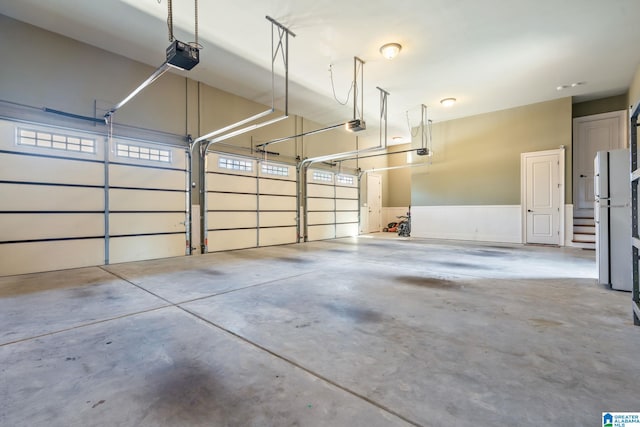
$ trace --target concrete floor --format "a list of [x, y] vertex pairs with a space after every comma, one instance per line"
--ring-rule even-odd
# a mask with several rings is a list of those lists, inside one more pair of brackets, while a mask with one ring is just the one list
[[602, 411], [640, 411], [640, 328], [632, 326], [630, 294], [608, 290], [596, 284], [594, 253], [577, 249], [490, 245], [396, 238], [389, 234], [303, 244], [0, 278], [0, 426], [485, 426], [600, 425]]

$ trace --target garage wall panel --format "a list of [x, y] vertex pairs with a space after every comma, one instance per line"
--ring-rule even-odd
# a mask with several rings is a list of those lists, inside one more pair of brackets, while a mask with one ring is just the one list
[[54, 241], [28, 242], [9, 244], [0, 244], [0, 275], [12, 275], [46, 271], [102, 265], [105, 259], [104, 246], [104, 239], [97, 239], [66, 240]]
[[260, 227], [274, 227], [289, 226], [296, 227], [296, 211], [290, 212], [260, 212]]
[[297, 238], [297, 232], [296, 228], [292, 227], [279, 227], [277, 228], [262, 228], [258, 231], [260, 232], [259, 238], [261, 246], [268, 246], [288, 244], [296, 242]]
[[0, 180], [5, 181], [34, 182], [61, 184], [69, 184], [95, 186], [104, 186], [104, 164], [100, 161], [83, 161], [23, 154], [24, 153], [0, 153]]
[[253, 212], [235, 212], [231, 213], [227, 212], [208, 212], [208, 218], [207, 218], [210, 229], [226, 229], [249, 228], [257, 228], [257, 216], [255, 211]]
[[63, 212], [80, 211], [104, 211], [104, 190], [100, 188], [93, 188], [23, 184], [12, 184], [0, 183], [0, 198], [3, 202], [0, 208], [3, 211]]
[[295, 197], [296, 193], [296, 182], [281, 180], [260, 178], [259, 183], [260, 194], [282, 195]]
[[335, 204], [336, 202], [336, 211], [351, 211], [358, 212], [358, 200], [340, 199], [336, 199]]
[[358, 224], [356, 223], [351, 223], [349, 224], [337, 224], [336, 227], [336, 237], [350, 237], [357, 236], [358, 234]]
[[259, 204], [260, 210], [273, 211], [296, 211], [296, 198], [292, 196], [293, 197], [281, 196], [271, 196], [259, 195]]
[[185, 192], [163, 191], [133, 190], [119, 189], [111, 189], [109, 198], [111, 211], [172, 211], [185, 212]]
[[330, 171], [319, 169], [308, 169], [307, 174], [307, 198], [306, 202], [307, 210], [306, 217], [308, 225], [307, 230], [307, 240], [329, 239], [333, 238], [357, 235], [359, 226], [359, 182], [356, 175], [342, 174], [337, 174]]
[[208, 247], [209, 252], [213, 252], [238, 249], [242, 249], [256, 247], [257, 238], [256, 229], [240, 229], [238, 230], [227, 230], [209, 231], [208, 236], [209, 240]]
[[[0, 253], [0, 275], [36, 272], [93, 265], [186, 254], [188, 176], [186, 148], [114, 137], [109, 139], [103, 134], [9, 120], [0, 120]], [[104, 153], [109, 155], [107, 164]]]
[[145, 141], [120, 138], [113, 138], [109, 152], [109, 263], [116, 263], [178, 256], [188, 254], [187, 232], [189, 197], [188, 189], [187, 148]]
[[335, 211], [335, 199], [323, 199], [307, 198], [307, 209], [310, 211]]
[[255, 194], [256, 192], [256, 181], [255, 177], [249, 177], [223, 173], [207, 174], [207, 191], [218, 192], [242, 193]]
[[162, 233], [185, 233], [186, 229], [185, 222], [185, 216], [183, 212], [171, 213], [166, 213], [110, 213], [109, 218], [110, 235], [114, 236]]
[[255, 195], [239, 194], [233, 194], [207, 193], [207, 206], [209, 212], [216, 211], [236, 212], [247, 211], [256, 212], [257, 208], [257, 199]]
[[0, 219], [0, 234], [2, 241], [26, 241], [48, 239], [62, 239], [92, 236], [97, 237], [104, 236], [104, 217], [102, 213], [89, 214], [77, 213], [72, 215], [62, 214], [18, 213], [20, 214], [3, 214]]
[[161, 258], [181, 256], [185, 255], [186, 245], [186, 241], [183, 233], [178, 234], [138, 236], [114, 237], [110, 238], [110, 264], [118, 263]]
[[331, 239], [335, 238], [335, 225], [312, 225], [308, 226], [308, 240], [311, 241], [324, 240]]
[[296, 172], [294, 166], [281, 163], [267, 162], [249, 157], [224, 153], [210, 153], [207, 157], [206, 186], [207, 236], [209, 252], [297, 242], [297, 223]]
[[133, 185], [136, 188], [154, 189], [177, 190], [183, 192], [185, 191], [185, 171], [146, 167], [137, 167], [133, 165], [113, 164], [109, 164], [109, 183], [110, 187], [129, 187]]

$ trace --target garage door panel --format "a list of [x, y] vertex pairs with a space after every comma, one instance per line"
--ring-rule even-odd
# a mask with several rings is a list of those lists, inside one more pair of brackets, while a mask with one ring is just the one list
[[256, 178], [243, 176], [208, 173], [207, 176], [207, 190], [210, 191], [244, 193], [256, 193], [257, 187]]
[[257, 227], [257, 216], [256, 212], [208, 212], [207, 217], [207, 222], [209, 230], [218, 229], [247, 228], [253, 228]]
[[186, 240], [184, 234], [169, 235], [138, 236], [124, 237], [113, 237], [109, 240], [110, 260], [110, 264], [125, 262], [154, 259], [172, 257], [185, 255], [186, 251]]
[[110, 210], [115, 211], [185, 211], [185, 192], [161, 191], [132, 190], [124, 189], [112, 189], [109, 191], [110, 203]]
[[260, 229], [259, 233], [260, 239], [260, 246], [267, 246], [296, 243], [297, 239], [297, 229], [294, 227], [279, 228]]
[[104, 248], [104, 239], [84, 239], [80, 240], [50, 241], [46, 242], [31, 242], [8, 244], [0, 244], [0, 275], [12, 275], [56, 270], [101, 265], [105, 263]]
[[247, 230], [233, 230], [211, 231], [208, 232], [208, 248], [209, 252], [238, 249], [257, 247], [257, 233], [256, 229], [249, 229]]
[[352, 200], [336, 199], [336, 210], [341, 211], [358, 211], [359, 209], [357, 200]]
[[309, 225], [326, 224], [333, 224], [335, 221], [335, 216], [334, 212], [307, 212], [307, 220]]
[[336, 227], [336, 236], [337, 238], [342, 237], [348, 237], [357, 236], [358, 234], [358, 224], [356, 223], [354, 224], [337, 224]]
[[285, 181], [269, 179], [260, 179], [259, 185], [260, 193], [263, 194], [268, 194], [283, 195], [296, 196], [296, 181]]
[[111, 213], [109, 216], [109, 225], [110, 235], [115, 236], [123, 235], [179, 232], [186, 233], [185, 221], [186, 214], [181, 212], [175, 213], [163, 213]]
[[296, 210], [296, 197], [278, 196], [269, 196], [259, 195], [259, 204], [260, 210]]
[[263, 227], [286, 226], [296, 226], [296, 214], [295, 210], [290, 212], [260, 212], [260, 226]]
[[358, 190], [357, 188], [349, 187], [336, 187], [336, 198], [350, 199], [354, 199], [357, 200], [358, 198]]
[[333, 211], [335, 208], [335, 199], [319, 199], [309, 198], [307, 201], [307, 209], [310, 211]]
[[334, 187], [329, 185], [325, 185], [309, 184], [307, 187], [307, 197], [321, 197], [334, 198]]
[[336, 223], [343, 223], [352, 222], [357, 223], [359, 219], [358, 216], [358, 212], [336, 212]]
[[26, 156], [4, 153], [0, 153], [0, 180], [27, 182], [70, 184], [78, 184], [92, 186], [104, 186], [104, 171], [102, 163], [72, 160], [49, 157]]
[[7, 184], [0, 184], [0, 200], [3, 201], [1, 210], [12, 211], [104, 211], [104, 190], [100, 188], [66, 187], [39, 185]]
[[10, 241], [33, 240], [65, 238], [90, 237], [97, 237], [104, 236], [104, 216], [99, 213], [95, 214], [0, 214], [0, 241]]
[[335, 226], [333, 225], [308, 226], [308, 233], [307, 240], [311, 241], [320, 240], [330, 239], [335, 238]]
[[111, 164], [109, 167], [109, 182], [111, 187], [127, 187], [157, 189], [176, 190], [180, 190], [185, 191], [186, 181], [186, 175], [184, 171], [163, 169], [138, 167], [129, 165], [115, 165]]
[[210, 210], [243, 211], [249, 210], [254, 211], [257, 209], [257, 197], [254, 195], [237, 194], [215, 193], [208, 193], [207, 198], [207, 208]]

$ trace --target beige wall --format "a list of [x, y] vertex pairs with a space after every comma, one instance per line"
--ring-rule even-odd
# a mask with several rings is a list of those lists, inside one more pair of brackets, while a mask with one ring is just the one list
[[433, 124], [432, 165], [412, 171], [411, 184], [412, 206], [464, 205], [520, 205], [520, 153], [556, 149], [563, 145], [567, 148], [566, 157], [566, 202], [571, 204], [571, 154], [572, 110], [570, 97], [557, 100], [455, 120]]
[[[386, 182], [388, 190], [388, 201], [382, 206], [395, 207], [408, 207], [411, 203], [411, 168], [407, 167], [406, 168], [392, 169], [388, 171], [388, 178]], [[406, 165], [407, 161], [407, 157], [406, 153], [388, 155], [388, 166], [390, 167]], [[411, 144], [394, 145], [388, 149], [389, 152], [406, 150], [411, 148]], [[386, 185], [383, 182], [383, 187]]]
[[[120, 101], [157, 69], [97, 48], [0, 15], [0, 37], [4, 40], [20, 40], [21, 48], [17, 50], [12, 43], [0, 43], [0, 55], [13, 60], [0, 62], [0, 100], [41, 108], [46, 107], [88, 117], [102, 117], [105, 111]], [[264, 111], [269, 107], [242, 98], [169, 71], [114, 114], [114, 123], [176, 135], [173, 141], [182, 141], [188, 133], [194, 138]], [[269, 158], [294, 163], [296, 157], [305, 158], [371, 147], [378, 144], [377, 131], [354, 135], [340, 128], [323, 133], [272, 145], [267, 149], [280, 154]], [[283, 121], [225, 141], [215, 148], [251, 155], [251, 148], [259, 143], [324, 127], [299, 116], [292, 115]], [[344, 170], [387, 166], [385, 158], [375, 158], [358, 161], [343, 162]], [[47, 122], [61, 120], [59, 116], [43, 115]], [[193, 190], [193, 202], [197, 202], [199, 187]], [[94, 130], [107, 132], [106, 127], [100, 124]], [[282, 112], [276, 112], [263, 120], [280, 116]], [[388, 190], [383, 193], [383, 204], [388, 200]], [[194, 156], [194, 171], [198, 170], [197, 156]], [[78, 122], [78, 126], [87, 126], [87, 122]], [[164, 52], [159, 52], [159, 66]], [[76, 123], [66, 121], [65, 125], [72, 126]]]
[[620, 95], [589, 101], [577, 103], [574, 103], [572, 109], [572, 118], [581, 117], [598, 114], [617, 111], [626, 110], [628, 106], [627, 101], [628, 97], [626, 93]]
[[627, 101], [628, 106], [635, 105], [640, 101], [640, 63], [630, 84]]

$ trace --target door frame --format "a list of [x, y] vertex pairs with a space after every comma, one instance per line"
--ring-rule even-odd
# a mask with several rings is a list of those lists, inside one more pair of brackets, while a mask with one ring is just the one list
[[551, 155], [557, 155], [559, 164], [558, 175], [558, 184], [560, 189], [559, 212], [559, 246], [565, 246], [565, 194], [566, 190], [565, 183], [565, 148], [563, 147], [558, 149], [521, 153], [521, 227], [522, 243], [527, 244], [527, 213], [526, 208], [527, 192], [527, 179], [526, 160], [531, 157]]
[[580, 154], [581, 143], [579, 145], [579, 126], [584, 123], [606, 119], [615, 118], [619, 118], [619, 133], [620, 143], [618, 149], [629, 148], [628, 125], [628, 114], [626, 110], [619, 110], [608, 112], [572, 118], [572, 164], [573, 168], [572, 175], [572, 185], [571, 192], [573, 200], [574, 210], [574, 215], [576, 214], [579, 196], [577, 187], [579, 181], [577, 176], [578, 172], [577, 163], [577, 159]]

